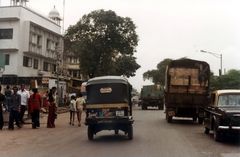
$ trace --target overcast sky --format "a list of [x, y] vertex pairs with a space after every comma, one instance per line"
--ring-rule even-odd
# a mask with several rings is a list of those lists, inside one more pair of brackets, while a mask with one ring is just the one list
[[[143, 81], [142, 74], [148, 70], [156, 69], [158, 63], [166, 58], [176, 59], [184, 57], [206, 61], [209, 63], [212, 71], [217, 74], [220, 67], [220, 59], [213, 56], [213, 55], [201, 53], [200, 50], [203, 50], [224, 55], [223, 56], [223, 69], [240, 69], [240, 8], [240, 0], [65, 0], [64, 30], [67, 29], [69, 25], [74, 25], [85, 14], [87, 14], [94, 10], [101, 9], [115, 11], [119, 16], [131, 18], [137, 27], [137, 33], [139, 36], [139, 42], [135, 56], [137, 57], [137, 63], [141, 65], [141, 68], [136, 72], [136, 76], [129, 79], [133, 86], [139, 90], [141, 89], [142, 85], [150, 84], [150, 81]], [[29, 0], [27, 6], [46, 16], [55, 5], [63, 18], [63, 0]], [[1, 5], [8, 5], [10, 0], [0, 0]]]

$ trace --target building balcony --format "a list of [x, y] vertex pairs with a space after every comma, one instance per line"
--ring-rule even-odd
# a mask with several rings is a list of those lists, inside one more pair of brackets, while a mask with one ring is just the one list
[[12, 40], [1, 40], [0, 45], [0, 52], [15, 52], [19, 50], [19, 48], [16, 43], [14, 44]]

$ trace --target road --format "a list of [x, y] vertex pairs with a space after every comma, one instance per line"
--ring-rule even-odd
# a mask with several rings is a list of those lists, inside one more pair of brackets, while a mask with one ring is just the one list
[[56, 121], [56, 128], [50, 129], [46, 127], [46, 118], [44, 115], [41, 120], [41, 128], [32, 130], [30, 125], [24, 125], [23, 128], [12, 131], [7, 130], [6, 128], [0, 132], [0, 156], [3, 157], [80, 157], [78, 156], [87, 157], [163, 157], [240, 157], [240, 139], [236, 140], [228, 140], [222, 143], [216, 142], [213, 139], [212, 135], [205, 135], [203, 132], [203, 128], [201, 125], [195, 124], [190, 120], [174, 120], [172, 124], [168, 124], [165, 120], [163, 111], [156, 110], [154, 109], [143, 111], [136, 107], [134, 109], [134, 139], [130, 142], [120, 131], [120, 135], [114, 135], [114, 131], [103, 131], [97, 134], [94, 141], [88, 141], [87, 136], [87, 127], [83, 125], [81, 127], [73, 126], [69, 126], [68, 121], [68, 114], [61, 114]]

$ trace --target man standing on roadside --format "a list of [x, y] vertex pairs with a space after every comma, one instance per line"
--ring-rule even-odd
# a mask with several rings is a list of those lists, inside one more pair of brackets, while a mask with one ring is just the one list
[[5, 106], [7, 111], [8, 111], [8, 107], [10, 102], [10, 97], [11, 99], [12, 92], [9, 85], [7, 85], [5, 91]]
[[3, 116], [3, 103], [5, 99], [5, 97], [1, 92], [1, 84], [0, 87], [0, 129], [1, 131], [4, 125]]
[[30, 96], [29, 91], [28, 92], [25, 88], [25, 85], [23, 84], [22, 83], [21, 88], [17, 93], [21, 96], [21, 103], [20, 112], [20, 116], [19, 118], [21, 119], [19, 119], [22, 124], [24, 124], [24, 120], [23, 119], [25, 112], [27, 108], [28, 100]]
[[41, 106], [42, 100], [37, 88], [34, 88], [32, 89], [33, 93], [30, 97], [29, 99], [28, 106], [29, 107], [28, 110], [31, 115], [32, 121], [32, 128], [35, 129], [39, 127], [40, 127], [40, 123], [39, 119]]
[[21, 128], [21, 126], [19, 120], [19, 110], [21, 103], [21, 96], [18, 94], [17, 93], [18, 89], [15, 85], [13, 88], [13, 93], [10, 98], [10, 102], [8, 108], [10, 113], [9, 116], [9, 124], [8, 129], [10, 130], [14, 130], [14, 121], [15, 121], [17, 126], [20, 128]]

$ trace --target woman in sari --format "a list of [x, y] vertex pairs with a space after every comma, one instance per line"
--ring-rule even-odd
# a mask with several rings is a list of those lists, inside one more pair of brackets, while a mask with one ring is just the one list
[[55, 120], [57, 115], [56, 112], [57, 108], [55, 102], [54, 103], [54, 98], [51, 96], [50, 96], [48, 101], [49, 101], [48, 111], [48, 115], [47, 128], [55, 128]]

